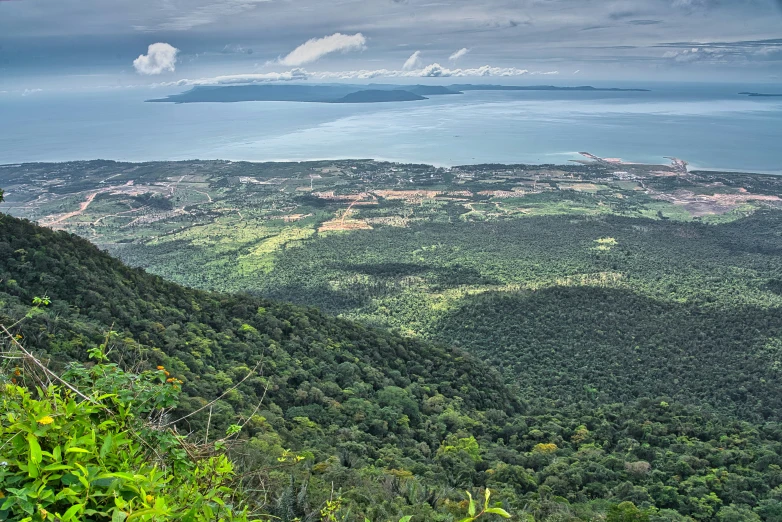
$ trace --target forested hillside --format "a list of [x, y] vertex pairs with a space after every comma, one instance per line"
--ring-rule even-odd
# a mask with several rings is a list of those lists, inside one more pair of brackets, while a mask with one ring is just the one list
[[754, 421], [779, 420], [782, 413], [780, 344], [782, 340], [782, 212], [769, 210], [728, 223], [710, 225], [612, 216], [592, 217], [551, 216], [482, 223], [426, 224], [325, 236], [279, 252], [273, 270], [251, 282], [260, 292], [278, 299], [314, 304], [323, 310], [380, 326], [394, 327], [421, 337], [459, 345], [502, 366], [509, 380], [521, 388], [527, 397], [612, 402], [664, 395]]
[[[86, 360], [87, 350], [105, 341], [109, 329], [109, 357], [129, 367], [164, 366], [173, 378], [181, 380], [184, 397], [176, 415], [181, 416], [228, 392], [212, 406], [184, 420], [179, 429], [200, 436], [207, 428], [220, 433], [239, 418], [250, 418], [232, 455], [240, 470], [260, 470], [253, 484], [268, 512], [287, 521], [316, 519], [329, 498], [340, 498], [339, 514], [347, 520], [397, 521], [401, 515], [413, 515], [415, 520], [454, 520], [463, 510], [463, 491], [491, 487], [495, 497], [520, 520], [637, 520], [782, 520], [782, 428], [773, 417], [753, 424], [701, 410], [675, 399], [676, 390], [652, 389], [641, 398], [622, 397], [623, 403], [594, 399], [595, 392], [585, 388], [583, 401], [535, 396], [524, 383], [533, 364], [518, 362], [518, 388], [507, 388], [499, 372], [457, 348], [448, 348], [326, 316], [314, 309], [287, 305], [248, 295], [217, 294], [188, 289], [128, 267], [78, 237], [3, 215], [0, 219], [0, 320], [24, 343], [56, 368], [71, 360]], [[278, 467], [287, 449], [304, 458], [295, 467]], [[52, 303], [28, 312], [35, 296], [46, 296]], [[585, 370], [572, 378], [595, 383]], [[552, 387], [570, 378], [564, 368]], [[766, 395], [773, 408], [775, 389]]]
[[0, 180], [9, 186], [8, 212], [80, 234], [130, 264], [190, 287], [223, 292], [242, 292], [316, 308], [328, 314], [446, 344], [491, 361], [526, 400], [582, 402], [591, 405], [662, 396], [755, 423], [782, 417], [782, 353], [782, 178], [774, 175], [684, 171], [677, 165], [614, 164], [598, 159], [581, 165], [470, 165], [448, 168], [354, 160], [263, 164], [216, 161], [163, 162], [135, 164], [102, 161], [12, 165], [0, 169]]

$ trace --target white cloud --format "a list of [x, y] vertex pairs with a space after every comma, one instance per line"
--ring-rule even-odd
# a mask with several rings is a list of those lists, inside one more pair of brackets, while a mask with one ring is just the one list
[[355, 79], [364, 80], [382, 77], [395, 77], [400, 75], [403, 71], [397, 71], [385, 69], [379, 69], [377, 70], [363, 70], [341, 71], [336, 72], [330, 71], [317, 72], [311, 73], [311, 77], [319, 80], [336, 79], [346, 80]]
[[449, 77], [454, 75], [454, 71], [448, 69], [443, 67], [437, 63], [428, 65], [419, 71], [412, 71], [417, 74], [414, 76], [429, 77]]
[[466, 48], [462, 48], [457, 51], [456, 51], [449, 56], [449, 61], [454, 62], [455, 62], [470, 52], [470, 49]]
[[166, 43], [154, 43], [149, 45], [147, 55], [141, 54], [133, 63], [134, 67], [139, 74], [148, 75], [156, 75], [165, 72], [174, 72], [177, 59], [178, 49]]
[[700, 57], [696, 53], [692, 53], [688, 50], [684, 50], [682, 51], [670, 51], [666, 52], [663, 56], [665, 58], [673, 58], [677, 62], [683, 63], [697, 61]]
[[508, 68], [494, 67], [487, 65], [478, 68], [466, 69], [449, 69], [444, 67], [437, 63], [433, 63], [419, 71], [415, 71], [417, 76], [426, 77], [463, 77], [467, 76], [482, 77], [497, 76], [501, 77], [526, 75], [530, 72], [526, 69]]
[[668, 58], [680, 63], [687, 63], [699, 61], [721, 61], [725, 56], [725, 49], [707, 47], [701, 48], [694, 47], [690, 49], [676, 50], [667, 51], [663, 56], [663, 58]]
[[368, 80], [376, 78], [414, 78], [479, 77], [506, 77], [530, 75], [558, 75], [558, 71], [532, 71], [510, 67], [495, 67], [487, 65], [477, 68], [460, 68], [450, 69], [436, 63], [411, 71], [386, 69], [335, 71], [319, 71], [311, 72], [298, 68], [283, 72], [256, 73], [229, 75], [197, 79], [183, 79], [176, 82], [168, 82], [157, 85], [166, 86], [228, 85], [250, 84], [290, 81], [321, 80]]
[[278, 72], [247, 74], [226, 75], [209, 78], [193, 79], [184, 79], [174, 82], [169, 82], [159, 85], [170, 86], [174, 85], [179, 86], [216, 85], [229, 85], [246, 84], [263, 83], [285, 81], [306, 80], [311, 76], [304, 69], [297, 68], [284, 72]]
[[43, 90], [39, 88], [36, 88], [32, 89], [26, 89], [22, 92], [22, 96], [24, 97], [42, 92]]
[[681, 44], [670, 44], [666, 46], [673, 47], [664, 53], [661, 57], [680, 63], [695, 63], [718, 64], [733, 63], [740, 64], [755, 60], [769, 59], [769, 55], [782, 52], [782, 45], [774, 40], [759, 41], [723, 42], [697, 44], [696, 46], [685, 46]]
[[558, 74], [558, 71], [544, 72], [530, 72], [525, 69], [494, 67], [488, 65], [477, 68], [461, 69], [462, 68], [451, 69], [441, 66], [438, 62], [427, 66], [411, 70], [390, 70], [386, 69], [345, 71], [337, 72], [316, 72], [310, 73], [310, 77], [316, 79], [370, 79], [380, 77], [415, 78], [430, 77], [499, 77], [520, 76], [528, 74]]
[[285, 57], [277, 59], [279, 64], [296, 67], [316, 61], [328, 54], [336, 52], [344, 52], [366, 49], [366, 38], [360, 33], [352, 35], [347, 35], [339, 33], [321, 38], [314, 38], [309, 40], [295, 49]]
[[412, 70], [421, 67], [422, 63], [421, 58], [421, 51], [417, 50], [405, 61], [402, 67], [403, 70]]

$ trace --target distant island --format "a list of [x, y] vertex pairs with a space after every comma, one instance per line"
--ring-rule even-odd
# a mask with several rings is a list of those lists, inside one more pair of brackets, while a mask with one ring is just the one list
[[751, 97], [782, 97], [782, 94], [772, 93], [765, 93], [745, 92], [740, 92], [739, 95], [745, 95]]
[[645, 89], [599, 88], [589, 86], [563, 87], [545, 85], [537, 86], [516, 86], [463, 84], [446, 86], [415, 85], [409, 86], [374, 84], [368, 86], [350, 85], [303, 85], [299, 84], [287, 85], [263, 85], [197, 86], [178, 94], [170, 95], [164, 98], [146, 100], [150, 102], [189, 103], [229, 103], [253, 101], [277, 101], [327, 103], [369, 103], [415, 101], [425, 100], [428, 96], [451, 95], [462, 94], [466, 91], [606, 91], [649, 92]]
[[461, 85], [453, 85], [449, 88], [463, 91], [598, 91], [621, 92], [650, 92], [650, 89], [628, 88], [598, 88], [591, 86], [580, 86], [566, 87], [545, 85], [531, 86], [514, 86], [492, 85], [482, 85], [465, 84]]
[[443, 86], [437, 86], [418, 85], [410, 87], [402, 87], [408, 91], [422, 96], [445, 95], [463, 94], [461, 91], [451, 88]]
[[370, 103], [391, 102], [414, 101], [427, 99], [425, 97], [406, 90], [383, 90], [373, 89], [371, 90], [363, 90], [351, 93], [339, 99], [334, 101], [334, 103]]

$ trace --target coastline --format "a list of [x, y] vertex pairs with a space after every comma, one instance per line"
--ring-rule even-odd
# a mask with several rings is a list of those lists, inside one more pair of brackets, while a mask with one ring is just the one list
[[[119, 163], [137, 164], [175, 162], [202, 161], [261, 164], [270, 163], [310, 163], [334, 161], [372, 161], [380, 163], [392, 163], [402, 165], [424, 165], [439, 168], [449, 169], [459, 166], [494, 164], [508, 166], [534, 166], [549, 165], [562, 167], [571, 166], [578, 163], [554, 162], [550, 163], [546, 162], [482, 162], [450, 164], [442, 162], [401, 160], [381, 157], [336, 157], [320, 157], [304, 159], [272, 158], [261, 160], [251, 160], [236, 158], [191, 158], [169, 159], [130, 160], [106, 158], [72, 159], [45, 161], [29, 161], [0, 163], [0, 168], [18, 167], [27, 164], [62, 164], [78, 162], [103, 161], [113, 161]], [[746, 170], [733, 168], [704, 167], [694, 163], [688, 162], [688, 172], [698, 171], [728, 173], [747, 175], [755, 174], [759, 175], [782, 176], [782, 169], [774, 171], [751, 169]], [[563, 152], [561, 153], [547, 153], [551, 156], [571, 156], [575, 159], [584, 159], [578, 152]], [[617, 163], [617, 169], [621, 169], [622, 165], [658, 165], [654, 163], [633, 162], [623, 158], [623, 163]], [[661, 161], [660, 165], [666, 164]], [[665, 160], [664, 156], [659, 158]]]

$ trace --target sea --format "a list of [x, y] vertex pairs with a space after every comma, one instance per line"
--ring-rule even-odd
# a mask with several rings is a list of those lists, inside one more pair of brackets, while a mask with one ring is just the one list
[[366, 158], [447, 166], [481, 163], [561, 164], [579, 158], [579, 151], [632, 162], [661, 163], [667, 155], [687, 160], [692, 168], [730, 170], [782, 174], [782, 97], [747, 97], [741, 91], [782, 93], [782, 85], [637, 83], [614, 84], [610, 86], [648, 88], [651, 92], [516, 91], [469, 91], [461, 95], [433, 96], [424, 101], [368, 104], [337, 104], [265, 102], [176, 104], [144, 102], [183, 90], [140, 88], [103, 90], [88, 92], [41, 92], [0, 94], [0, 164], [98, 159], [129, 161], [207, 159], [262, 161], [294, 161], [320, 159]]

